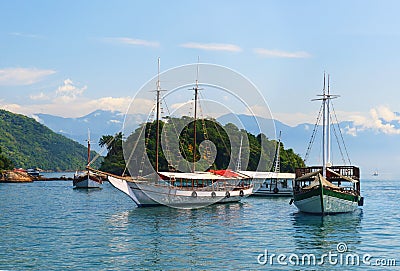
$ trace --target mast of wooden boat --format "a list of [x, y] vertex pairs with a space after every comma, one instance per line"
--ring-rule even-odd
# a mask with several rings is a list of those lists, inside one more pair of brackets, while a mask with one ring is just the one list
[[326, 82], [325, 80], [326, 76], [324, 71], [324, 80], [323, 95], [316, 95], [322, 97], [314, 100], [322, 100], [323, 104], [322, 109], [323, 127], [322, 142], [322, 166], [323, 176], [326, 177], [326, 169], [331, 166], [330, 155], [330, 150], [331, 146], [330, 141], [330, 100], [339, 97], [339, 95], [331, 95], [330, 93], [329, 78], [328, 74], [328, 87], [326, 92]]
[[[194, 144], [193, 151], [193, 172], [195, 172], [196, 154], [196, 129], [197, 111], [197, 103], [199, 86], [198, 85], [199, 66], [197, 63], [197, 73], [196, 77], [195, 86], [193, 89], [195, 91], [194, 104], [194, 119], [193, 123], [194, 127], [193, 128], [194, 137], [193, 146]], [[199, 64], [199, 60], [198, 58], [198, 62]]]
[[327, 140], [326, 144], [327, 150], [326, 156], [327, 155], [326, 161], [327, 167], [330, 167], [331, 165], [330, 157], [331, 155], [331, 132], [330, 113], [330, 76], [328, 73], [328, 77], [327, 96], [326, 104], [327, 108], [327, 135], [326, 140]]
[[90, 147], [90, 131], [88, 128], [88, 140], [87, 138], [88, 145], [87, 150], [88, 148], [87, 159], [87, 165], [91, 164], [90, 163], [90, 150], [91, 152]]
[[274, 171], [275, 173], [279, 173], [280, 171], [280, 150], [281, 134], [281, 130], [279, 134], [277, 149], [276, 152], [275, 160]]
[[323, 167], [323, 177], [326, 177], [326, 136], [326, 98], [325, 79], [325, 72], [324, 74], [324, 79], [323, 94], [322, 98], [323, 104], [323, 128], [322, 149], [323, 163], [322, 161]]
[[242, 144], [243, 136], [241, 135], [240, 147], [239, 149], [238, 158], [236, 166], [236, 171], [241, 171], [241, 158]]
[[158, 174], [159, 164], [159, 127], [160, 107], [160, 93], [161, 89], [160, 84], [160, 58], [158, 58], [158, 72], [157, 87], [156, 91], [157, 95], [156, 100], [156, 161], [155, 163], [156, 171]]

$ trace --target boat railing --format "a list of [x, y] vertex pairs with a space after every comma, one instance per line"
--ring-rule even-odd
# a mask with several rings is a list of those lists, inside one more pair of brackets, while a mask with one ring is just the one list
[[[360, 171], [358, 167], [354, 166], [330, 166], [329, 169], [342, 176], [350, 178], [358, 181], [360, 178]], [[322, 166], [310, 166], [312, 167], [298, 168], [297, 168], [295, 172], [296, 178], [298, 178], [307, 174], [308, 174], [322, 170]], [[327, 172], [327, 178], [332, 180], [336, 179], [340, 179], [341, 177], [334, 174], [328, 171]]]

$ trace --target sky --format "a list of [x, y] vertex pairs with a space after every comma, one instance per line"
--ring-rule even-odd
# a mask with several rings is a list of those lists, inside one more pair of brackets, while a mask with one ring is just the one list
[[157, 74], [157, 58], [161, 57], [161, 71], [199, 61], [224, 66], [234, 70], [248, 78], [259, 90], [268, 104], [273, 117], [292, 126], [305, 122], [314, 123], [320, 105], [310, 101], [323, 90], [323, 72], [330, 73], [331, 93], [342, 95], [334, 102], [340, 119], [356, 121], [359, 125], [398, 134], [398, 129], [383, 125], [380, 119], [388, 122], [400, 120], [395, 112], [399, 112], [400, 44], [400, 20], [398, 15], [400, 1], [248, 1], [100, 1], [43, 1], [0, 1], [0, 108], [30, 116], [36, 113], [44, 113], [67, 117], [79, 117], [98, 109], [126, 111], [132, 99], [144, 84]]

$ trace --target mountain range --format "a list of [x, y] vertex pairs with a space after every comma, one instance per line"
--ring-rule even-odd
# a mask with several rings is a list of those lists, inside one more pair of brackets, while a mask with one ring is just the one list
[[[397, 172], [397, 166], [400, 162], [400, 146], [398, 143], [400, 139], [400, 135], [381, 132], [371, 128], [361, 128], [351, 121], [339, 122], [339, 128], [332, 129], [332, 160], [333, 164], [343, 164], [342, 152], [347, 165], [349, 163], [349, 158], [352, 164], [360, 166], [363, 178], [373, 178], [372, 173], [378, 169], [381, 178], [388, 179], [392, 179], [400, 176]], [[96, 143], [100, 137], [107, 134], [112, 135], [122, 130], [124, 115], [122, 112], [98, 110], [85, 116], [77, 118], [66, 118], [44, 114], [36, 114], [35, 118], [54, 131], [83, 144], [87, 138], [87, 130], [90, 129], [93, 149], [100, 150]], [[216, 119], [222, 124], [233, 123], [239, 127], [242, 127], [252, 134], [258, 134], [260, 130], [258, 127], [266, 127], [268, 131], [276, 132], [277, 136], [281, 130], [281, 140], [287, 149], [291, 148], [304, 159], [315, 124], [305, 123], [294, 126], [287, 125], [277, 120], [272, 121], [268, 119], [260, 117], [254, 117], [246, 115], [239, 115], [227, 114]], [[322, 132], [318, 125], [314, 142], [309, 157], [305, 162], [309, 165], [317, 165], [321, 163], [321, 141], [320, 137]], [[138, 125], [146, 120], [147, 116], [140, 114], [133, 116]], [[346, 145], [341, 145], [340, 151], [336, 142], [336, 137], [340, 143], [343, 138]], [[396, 128], [400, 128], [398, 122], [388, 123]], [[275, 134], [267, 135], [274, 140]], [[345, 154], [347, 149], [349, 157]], [[351, 132], [356, 129], [357, 133]]]

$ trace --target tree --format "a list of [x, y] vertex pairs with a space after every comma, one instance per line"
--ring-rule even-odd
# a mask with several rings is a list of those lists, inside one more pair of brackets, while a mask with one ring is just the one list
[[2, 154], [2, 150], [0, 146], [0, 170], [6, 170], [13, 169], [14, 167], [13, 162], [8, 158], [4, 155]]
[[[240, 130], [234, 125], [229, 123], [224, 126], [212, 119], [199, 119], [196, 123], [196, 149], [194, 149], [193, 121], [190, 117], [174, 118], [169, 117], [166, 121], [160, 121], [160, 131], [169, 135], [160, 138], [160, 142], [163, 146], [159, 150], [159, 156], [158, 171], [180, 170], [186, 172], [192, 171], [193, 160], [197, 162], [202, 158], [202, 163], [196, 166], [196, 170], [219, 169], [234, 169], [237, 161], [241, 138], [245, 138], [248, 146], [242, 149], [242, 157], [248, 156], [249, 160], [242, 164], [242, 170], [258, 171], [270, 171], [273, 164], [277, 141], [269, 140], [263, 133], [255, 136], [244, 130]], [[125, 149], [133, 152], [125, 157], [129, 162], [128, 168], [133, 172], [129, 174], [144, 176], [154, 171], [156, 156], [156, 121], [142, 125], [138, 128], [123, 142], [121, 133], [114, 136], [108, 135], [103, 136], [99, 142], [100, 146], [107, 146], [108, 153], [99, 169], [116, 174], [120, 174], [126, 169], [122, 145], [124, 144]], [[291, 149], [285, 150], [282, 142], [280, 148], [281, 172], [294, 172], [295, 168], [304, 166], [303, 160]], [[208, 162], [206, 155], [198, 148], [206, 139], [214, 143], [216, 155], [215, 161]], [[177, 148], [165, 148], [167, 144]], [[144, 140], [140, 144], [136, 144], [138, 140]], [[184, 157], [183, 161], [176, 157]], [[243, 169], [244, 163], [248, 166]], [[140, 134], [145, 135], [140, 139]], [[168, 142], [161, 142], [163, 139]], [[180, 134], [176, 135], [177, 130]]]

